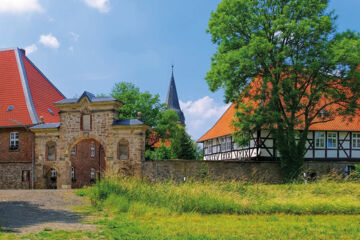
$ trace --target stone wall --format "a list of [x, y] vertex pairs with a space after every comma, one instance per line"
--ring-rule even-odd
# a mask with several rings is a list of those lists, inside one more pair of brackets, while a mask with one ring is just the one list
[[331, 162], [331, 161], [326, 162], [320, 161], [306, 161], [304, 165], [304, 171], [308, 172], [309, 173], [316, 173], [316, 176], [321, 176], [335, 171], [339, 174], [343, 174], [346, 167], [349, 166], [353, 166], [356, 164], [360, 164], [360, 162], [353, 162], [339, 161], [335, 161]]
[[158, 180], [172, 179], [176, 181], [183, 181], [184, 177], [189, 178], [200, 178], [206, 176], [213, 180], [235, 180], [259, 182], [274, 183], [281, 183], [280, 163], [276, 162], [247, 162], [221, 161], [207, 161], [185, 160], [169, 160], [165, 161], [150, 161], [144, 162], [142, 170], [143, 177], [152, 180], [160, 179]]
[[[176, 181], [183, 181], [184, 177], [189, 178], [194, 178], [198, 179], [205, 176], [213, 180], [234, 180], [258, 182], [271, 183], [281, 183], [282, 180], [279, 162], [263, 162], [265, 161], [256, 162], [214, 161], [177, 160], [168, 160], [166, 161], [147, 161], [143, 163], [142, 173], [144, 178], [152, 180], [161, 180], [172, 179]], [[339, 174], [344, 174], [345, 167], [349, 165], [360, 164], [360, 163], [348, 162], [324, 162], [315, 161], [311, 162], [305, 162], [304, 167], [304, 171], [311, 173], [315, 173], [318, 177], [335, 171]]]
[[31, 175], [28, 182], [23, 182], [22, 179], [22, 171], [27, 170], [25, 171], [30, 171], [31, 174], [32, 164], [30, 163], [0, 163], [0, 189], [30, 189], [31, 187]]
[[[89, 102], [87, 98], [82, 98], [81, 102], [59, 105], [60, 111], [60, 128], [43, 128], [31, 129], [35, 134], [35, 149], [36, 177], [35, 182], [36, 188], [46, 188], [48, 180], [47, 175], [51, 168], [57, 170], [57, 188], [71, 188], [73, 184], [71, 174], [72, 163], [71, 149], [76, 145], [84, 141], [92, 141], [97, 143], [96, 150], [100, 144], [104, 151], [104, 164], [107, 170], [111, 171], [115, 174], [126, 175], [140, 175], [142, 163], [144, 160], [146, 125], [112, 125], [118, 116], [119, 103], [115, 102]], [[56, 143], [56, 161], [46, 161], [46, 146], [48, 142], [52, 142]], [[128, 159], [120, 160], [118, 150], [118, 146], [119, 142], [127, 142], [129, 147], [128, 154]], [[84, 130], [82, 128], [81, 120], [83, 115], [90, 115], [91, 122], [90, 129]], [[80, 174], [88, 176], [89, 171], [83, 171], [77, 166], [76, 174]]]

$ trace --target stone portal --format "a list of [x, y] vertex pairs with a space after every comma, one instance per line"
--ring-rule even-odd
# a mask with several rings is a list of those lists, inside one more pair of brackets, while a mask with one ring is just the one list
[[92, 93], [84, 92], [80, 98], [72, 99], [67, 99], [60, 101], [54, 104], [60, 109], [60, 123], [52, 123], [40, 124], [31, 128], [35, 135], [35, 179], [34, 183], [36, 188], [49, 188], [49, 171], [52, 169], [56, 170], [56, 183], [52, 183], [58, 188], [75, 188], [90, 184], [100, 179], [103, 177], [105, 168], [110, 172], [114, 174], [129, 175], [140, 175], [142, 163], [144, 161], [145, 143], [145, 131], [149, 128], [142, 123], [140, 119], [118, 120], [118, 111], [122, 103], [111, 97], [95, 97]]

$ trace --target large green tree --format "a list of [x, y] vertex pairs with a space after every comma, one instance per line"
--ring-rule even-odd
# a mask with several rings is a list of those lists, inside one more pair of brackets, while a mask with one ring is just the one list
[[197, 149], [195, 144], [191, 138], [186, 132], [184, 127], [180, 126], [179, 126], [177, 130], [173, 135], [172, 139], [171, 140], [171, 149], [173, 156], [173, 158], [177, 159], [192, 160], [196, 159], [197, 157]]
[[280, 153], [281, 165], [285, 179], [290, 180], [297, 177], [302, 166], [309, 127], [317, 123], [330, 121], [337, 115], [343, 114], [349, 116], [357, 111], [359, 94], [360, 80], [359, 73], [355, 70], [360, 62], [360, 48], [359, 34], [349, 31], [342, 33], [337, 33], [335, 24], [336, 18], [334, 12], [328, 10], [328, 0], [223, 0], [211, 15], [208, 30], [211, 34], [213, 43], [218, 45], [217, 51], [212, 58], [211, 69], [207, 74], [206, 79], [211, 90], [215, 91], [221, 88], [225, 89], [225, 101], [237, 103], [238, 109], [237, 115], [238, 119], [235, 124], [239, 131], [236, 135], [236, 141], [241, 144], [247, 141], [250, 135], [261, 129], [269, 129], [276, 140], [276, 146]]
[[154, 96], [148, 92], [141, 92], [139, 88], [134, 85], [134, 84], [126, 82], [120, 82], [116, 83], [111, 92], [111, 96], [121, 101], [123, 105], [119, 110], [119, 120], [137, 118], [138, 111], [142, 113], [142, 121], [147, 125], [152, 127], [156, 126], [161, 118], [161, 114], [166, 111], [166, 105], [160, 102], [160, 98], [158, 94], [154, 95]]
[[124, 105], [119, 108], [119, 120], [138, 118], [138, 112], [141, 112], [141, 119], [144, 123], [152, 128], [152, 130], [147, 131], [147, 136], [146, 147], [148, 151], [153, 151], [153, 146], [159, 142], [165, 142], [173, 136], [173, 133], [177, 131], [179, 118], [176, 112], [172, 110], [167, 110], [166, 105], [160, 102], [159, 94], [153, 95], [148, 92], [141, 92], [140, 89], [131, 83], [125, 82], [119, 82], [112, 88], [111, 96], [121, 101]]

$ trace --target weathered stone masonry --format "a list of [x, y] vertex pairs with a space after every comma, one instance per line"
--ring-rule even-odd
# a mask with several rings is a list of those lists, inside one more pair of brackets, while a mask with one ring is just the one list
[[[122, 104], [112, 98], [96, 98], [92, 95], [83, 94], [78, 100], [64, 100], [55, 104], [60, 110], [60, 124], [44, 124], [31, 128], [35, 135], [35, 184], [36, 188], [46, 188], [47, 175], [50, 169], [55, 169], [57, 173], [57, 188], [71, 188], [71, 151], [74, 146], [83, 140], [88, 139], [92, 139], [99, 143], [103, 146], [105, 155], [106, 169], [111, 172], [122, 175], [140, 175], [142, 162], [144, 161], [145, 141], [145, 132], [147, 128], [141, 121], [135, 119], [131, 120], [118, 121], [118, 110]], [[46, 152], [46, 147], [48, 142], [56, 142], [56, 157], [55, 161], [48, 161], [45, 156]], [[121, 160], [118, 151], [119, 142], [128, 142], [128, 158]], [[82, 130], [82, 119], [84, 115], [90, 115], [90, 130]]]

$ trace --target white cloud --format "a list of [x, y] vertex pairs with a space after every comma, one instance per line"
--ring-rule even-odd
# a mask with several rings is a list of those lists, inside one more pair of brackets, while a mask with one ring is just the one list
[[231, 104], [226, 104], [226, 105], [221, 102], [217, 102], [212, 98], [208, 96], [204, 97], [194, 101], [190, 101], [184, 102], [180, 101], [181, 108], [184, 113], [186, 120], [186, 125], [188, 133], [192, 136], [194, 140], [196, 140], [208, 131], [216, 122]]
[[69, 32], [70, 35], [72, 40], [75, 42], [77, 42], [80, 36], [79, 34], [73, 32]]
[[40, 38], [39, 42], [43, 44], [45, 46], [51, 48], [59, 48], [60, 46], [60, 44], [56, 37], [54, 37], [51, 33], [47, 35], [41, 35]]
[[30, 45], [26, 47], [25, 48], [26, 55], [28, 55], [38, 50], [38, 48], [36, 44], [31, 44], [33, 45]]
[[22, 13], [37, 12], [41, 12], [45, 10], [43, 8], [40, 4], [38, 0], [0, 0], [0, 13]]
[[99, 10], [100, 12], [105, 13], [109, 11], [110, 9], [110, 0], [83, 0], [85, 4], [92, 8], [95, 8]]

